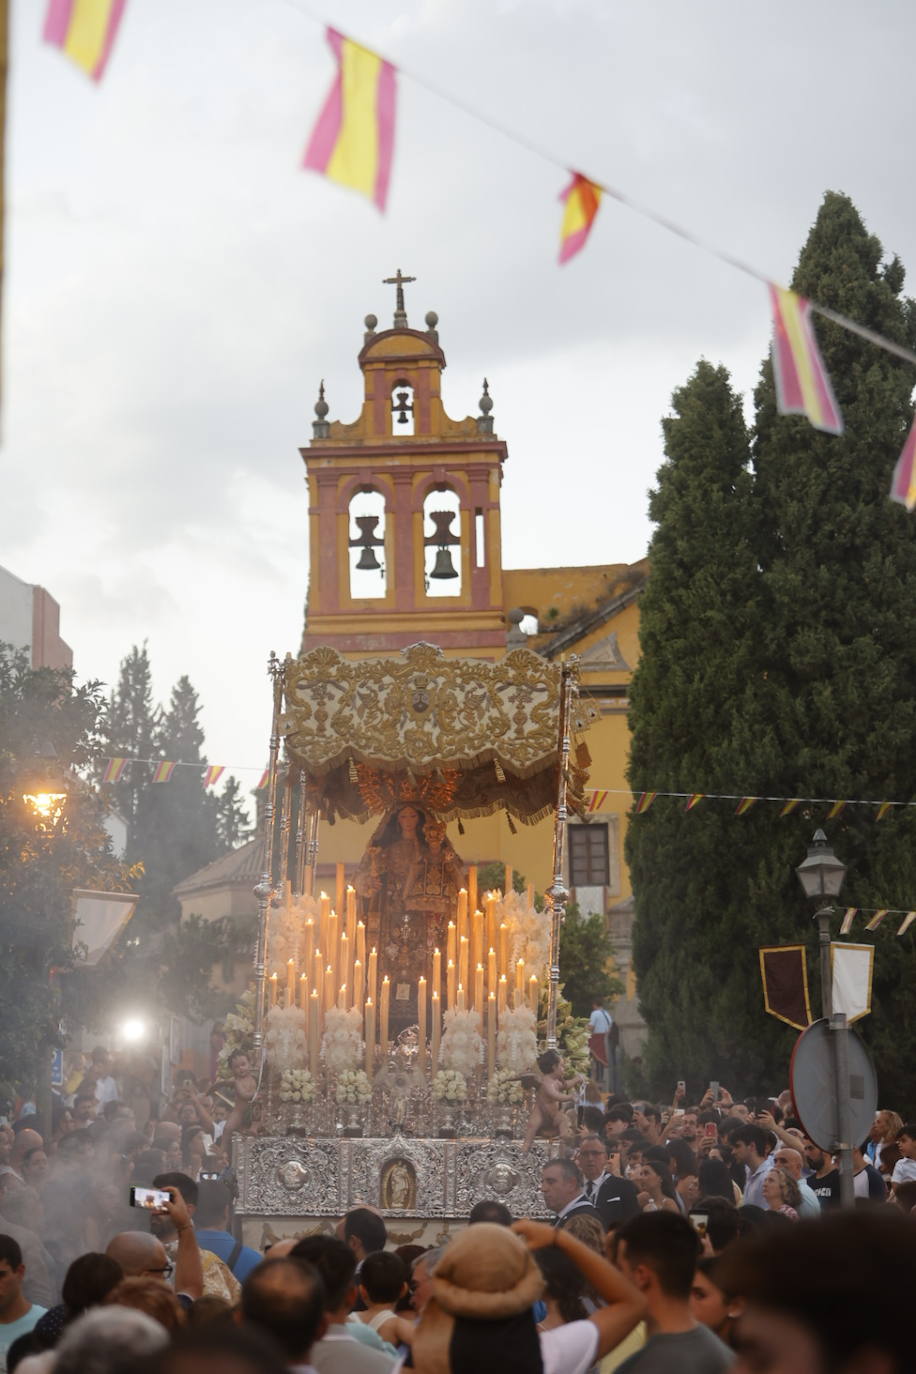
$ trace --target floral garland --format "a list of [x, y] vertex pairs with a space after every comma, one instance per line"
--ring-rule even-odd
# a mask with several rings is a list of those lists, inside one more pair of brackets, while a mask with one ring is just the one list
[[503, 1012], [500, 1017], [496, 1045], [496, 1056], [499, 1067], [513, 1075], [530, 1071], [535, 1067], [538, 1053], [535, 1016], [530, 1007], [523, 1005]]
[[371, 1100], [372, 1092], [371, 1084], [365, 1071], [361, 1069], [349, 1069], [339, 1073], [336, 1089], [336, 1099], [337, 1103], [366, 1104]]
[[523, 1101], [524, 1093], [523, 1086], [516, 1075], [509, 1069], [497, 1068], [487, 1084], [487, 1100], [502, 1104], [517, 1104]]
[[295, 1006], [283, 1006], [275, 1005], [268, 1013], [265, 1043], [272, 1070], [282, 1073], [287, 1070], [299, 1069], [304, 1066], [307, 1054], [306, 1016], [304, 1010]]
[[310, 1103], [315, 1097], [315, 1086], [310, 1072], [306, 1069], [292, 1069], [286, 1068], [281, 1074], [279, 1088], [280, 1101], [298, 1103]]
[[223, 1020], [225, 1035], [225, 1042], [218, 1056], [218, 1077], [227, 1079], [232, 1077], [228, 1064], [229, 1056], [237, 1049], [249, 1049], [254, 1030], [254, 1016], [255, 998], [254, 991], [249, 989], [242, 994], [234, 1011], [227, 1014]]
[[356, 1007], [347, 1011], [333, 1007], [328, 1009], [325, 1018], [325, 1029], [321, 1044], [321, 1060], [330, 1072], [341, 1074], [356, 1069], [362, 1057], [363, 1045], [361, 1034], [362, 1020], [360, 1012]]
[[466, 1101], [467, 1095], [467, 1084], [463, 1074], [452, 1069], [444, 1069], [437, 1072], [433, 1080], [432, 1093], [434, 1099], [453, 1103]]

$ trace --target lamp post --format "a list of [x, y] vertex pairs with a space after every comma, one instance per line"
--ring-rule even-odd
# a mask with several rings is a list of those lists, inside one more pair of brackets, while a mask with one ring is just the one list
[[839, 895], [847, 868], [832, 850], [822, 829], [815, 831], [806, 859], [795, 869], [806, 896], [814, 903], [818, 934], [821, 993], [821, 1014], [828, 1022], [833, 1065], [834, 1129], [833, 1147], [839, 1158], [841, 1206], [854, 1207], [849, 1076], [849, 1029], [845, 1013], [833, 1011], [830, 920], [835, 914], [834, 899]]

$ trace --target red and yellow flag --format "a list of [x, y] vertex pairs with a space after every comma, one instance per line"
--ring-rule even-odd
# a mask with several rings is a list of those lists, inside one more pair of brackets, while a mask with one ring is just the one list
[[792, 814], [800, 804], [802, 798], [794, 798], [786, 801], [780, 812], [780, 816], [781, 818]]
[[591, 791], [587, 808], [588, 813], [599, 812], [607, 799], [609, 792], [608, 790], [599, 791]]
[[888, 909], [880, 909], [874, 913], [871, 920], [866, 923], [865, 929], [871, 931], [878, 929], [881, 924], [888, 913]]
[[842, 434], [844, 425], [818, 346], [811, 321], [811, 302], [795, 293], [770, 284], [769, 288], [774, 321], [773, 362], [778, 411], [782, 414], [804, 414], [815, 428], [831, 434]]
[[752, 808], [759, 799], [754, 796], [740, 798], [735, 810], [735, 815], [744, 815]]
[[686, 812], [692, 811], [707, 794], [695, 793], [690, 796], [687, 801], [684, 808]]
[[908, 911], [900, 925], [897, 932], [897, 936], [903, 936], [916, 919], [916, 911]]
[[884, 819], [889, 813], [894, 805], [892, 802], [885, 801], [879, 804], [876, 815], [876, 820], [879, 821]]
[[840, 928], [840, 934], [845, 935], [849, 933], [852, 927], [854, 919], [858, 910], [857, 908], [846, 908]]
[[602, 193], [600, 187], [579, 173], [572, 173], [572, 180], [560, 197], [565, 206], [561, 229], [561, 242], [559, 256], [559, 264], [565, 263], [584, 247], [599, 209]]
[[120, 781], [129, 760], [125, 758], [113, 758], [108, 760], [102, 779], [102, 783], [116, 783]]
[[110, 57], [126, 5], [126, 0], [49, 0], [44, 24], [43, 37], [46, 42], [58, 47], [96, 82], [101, 80]]
[[162, 761], [156, 765], [152, 780], [153, 783], [163, 783], [169, 781], [173, 773], [176, 766], [176, 762], [166, 761]]
[[225, 766], [215, 765], [211, 765], [206, 768], [203, 779], [203, 783], [204, 787], [209, 787], [215, 785], [225, 770]]
[[650, 808], [658, 795], [656, 791], [650, 792], [643, 792], [640, 796], [635, 808], [635, 814], [645, 814]]
[[338, 70], [330, 93], [316, 123], [303, 159], [303, 166], [322, 173], [340, 184], [356, 190], [370, 198], [381, 211], [385, 210], [392, 164], [396, 114], [396, 69], [377, 54], [357, 44], [332, 28], [327, 28], [326, 37], [338, 63]]
[[263, 772], [255, 789], [257, 791], [263, 790], [267, 786], [270, 773], [269, 767], [263, 771]]
[[847, 804], [846, 800], [838, 800], [833, 803], [828, 811], [826, 819], [830, 820], [838, 818], [844, 810]]
[[916, 507], [916, 419], [914, 419], [903, 448], [894, 470], [890, 495], [890, 499], [903, 505], [911, 513]]

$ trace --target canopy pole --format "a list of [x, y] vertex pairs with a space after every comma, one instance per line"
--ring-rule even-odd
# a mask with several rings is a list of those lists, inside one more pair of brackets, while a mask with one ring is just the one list
[[578, 657], [572, 656], [562, 666], [559, 718], [559, 750], [557, 792], [553, 841], [553, 881], [545, 894], [550, 908], [549, 976], [546, 1033], [546, 1048], [555, 1050], [557, 1046], [557, 1006], [559, 991], [559, 954], [561, 929], [565, 917], [569, 891], [565, 877], [566, 837], [568, 813], [568, 772], [571, 738], [572, 707], [578, 688]]
[[258, 920], [255, 956], [255, 1009], [253, 1039], [254, 1056], [257, 1063], [259, 1081], [263, 1063], [264, 1015], [266, 992], [266, 969], [268, 954], [268, 912], [275, 893], [273, 881], [274, 847], [274, 822], [278, 785], [279, 731], [283, 686], [283, 668], [277, 656], [272, 652], [268, 664], [268, 672], [273, 682], [273, 711], [269, 750], [269, 765], [267, 798], [264, 814], [264, 867], [254, 893], [258, 901]]

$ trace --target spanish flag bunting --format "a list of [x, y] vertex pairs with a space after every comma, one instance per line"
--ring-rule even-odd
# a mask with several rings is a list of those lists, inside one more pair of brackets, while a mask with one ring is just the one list
[[650, 792], [643, 792], [640, 796], [635, 809], [635, 814], [644, 814], [650, 809], [658, 794], [655, 790]]
[[593, 813], [600, 811], [608, 796], [608, 790], [602, 791], [592, 791], [590, 795], [587, 811]]
[[876, 820], [879, 821], [885, 818], [889, 813], [893, 807], [894, 803], [886, 801], [879, 804], [876, 815]]
[[904, 446], [894, 470], [890, 494], [890, 499], [903, 505], [911, 513], [916, 507], [916, 419], [915, 417]]
[[96, 82], [101, 80], [113, 48], [126, 5], [126, 0], [49, 0], [46, 12], [43, 37], [46, 42], [59, 48]]
[[752, 796], [741, 798], [735, 809], [735, 815], [744, 815], [752, 808], [759, 798]]
[[908, 911], [900, 925], [897, 932], [897, 936], [903, 936], [916, 919], [916, 911]]
[[561, 242], [559, 256], [559, 264], [565, 263], [584, 247], [599, 209], [602, 192], [601, 188], [579, 173], [572, 173], [572, 180], [560, 197], [565, 205], [561, 229]]
[[840, 929], [840, 934], [844, 935], [848, 934], [852, 927], [853, 922], [859, 908], [846, 908]]
[[338, 68], [332, 87], [314, 129], [304, 156], [303, 165], [369, 197], [381, 211], [385, 211], [393, 154], [396, 114], [396, 69], [377, 54], [357, 44], [332, 28], [326, 30], [327, 40], [337, 60]]
[[693, 793], [688, 799], [685, 805], [685, 811], [689, 812], [696, 807], [706, 794], [698, 793]]
[[270, 770], [268, 768], [263, 771], [255, 789], [257, 791], [263, 790], [268, 784]]
[[204, 787], [209, 787], [215, 785], [225, 770], [224, 766], [212, 765], [207, 767], [204, 775], [203, 782]]
[[888, 913], [888, 909], [882, 909], [875, 912], [871, 920], [866, 923], [865, 929], [871, 931], [878, 929], [878, 928]]
[[116, 783], [120, 781], [129, 760], [125, 758], [113, 758], [108, 761], [102, 779], [102, 783]]
[[794, 812], [800, 804], [802, 798], [794, 798], [786, 801], [780, 812], [780, 818], [787, 816]]
[[815, 428], [836, 435], [842, 434], [844, 426], [818, 346], [811, 321], [811, 302], [795, 293], [770, 284], [769, 288], [774, 322], [773, 363], [778, 411], [782, 414], [804, 414]]
[[170, 780], [176, 766], [176, 762], [166, 761], [162, 761], [156, 765], [152, 779], [152, 783], [164, 783]]
[[838, 818], [844, 810], [847, 804], [846, 800], [838, 800], [833, 803], [828, 811], [826, 819], [830, 820]]

